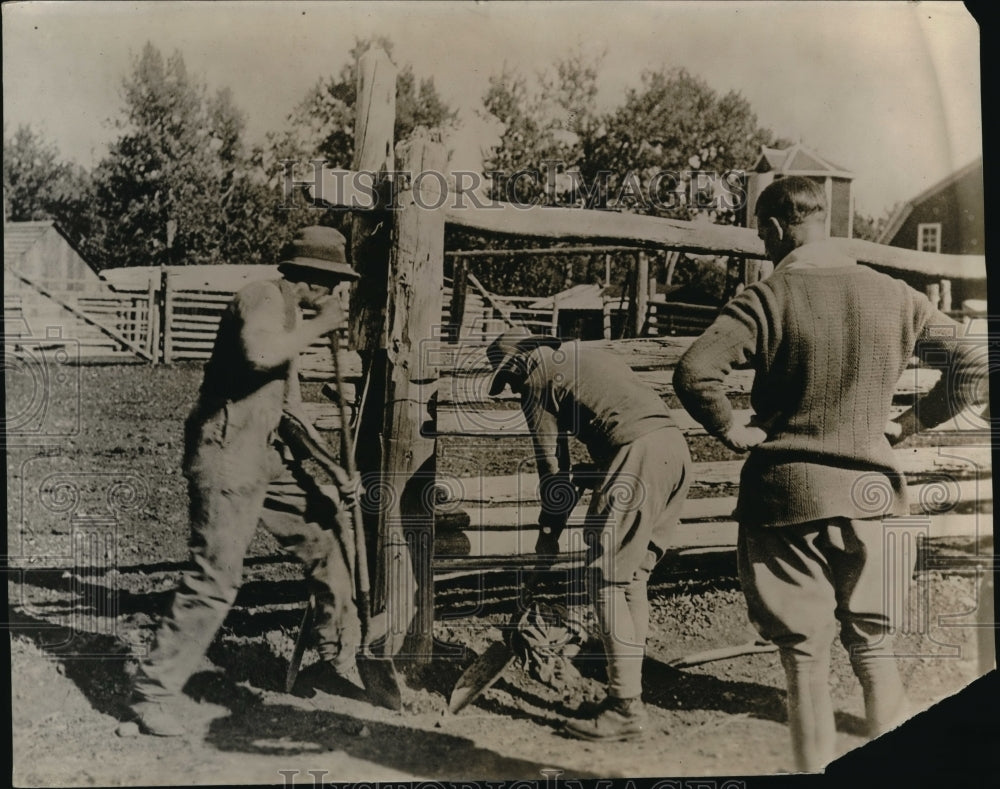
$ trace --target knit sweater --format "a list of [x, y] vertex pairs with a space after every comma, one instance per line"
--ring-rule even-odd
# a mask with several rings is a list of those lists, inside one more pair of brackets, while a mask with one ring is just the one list
[[567, 435], [574, 435], [585, 445], [595, 462], [602, 467], [610, 462], [618, 449], [655, 430], [675, 425], [658, 394], [639, 379], [624, 362], [612, 354], [597, 349], [582, 347], [578, 342], [565, 342], [559, 348], [539, 347], [526, 357], [527, 378], [521, 389], [522, 409], [532, 434], [540, 482], [543, 524], [563, 523], [575, 500], [571, 493]]
[[731, 427], [732, 413], [723, 381], [732, 368], [749, 367], [756, 371], [750, 398], [756, 419], [768, 438], [751, 451], [742, 471], [737, 513], [740, 523], [780, 526], [833, 517], [859, 518], [908, 513], [905, 483], [883, 430], [888, 422], [894, 389], [919, 341], [925, 363], [949, 371], [916, 405], [922, 426], [936, 426], [984, 395], [986, 375], [982, 354], [961, 339], [961, 327], [905, 283], [860, 265], [823, 241], [802, 246], [782, 260], [770, 277], [747, 288], [724, 308], [717, 320], [690, 346], [675, 370], [674, 385], [684, 407], [716, 437]]

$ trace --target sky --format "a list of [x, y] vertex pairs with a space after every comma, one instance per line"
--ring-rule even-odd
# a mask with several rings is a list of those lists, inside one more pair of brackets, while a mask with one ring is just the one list
[[282, 128], [290, 111], [319, 78], [339, 73], [356, 38], [380, 34], [391, 37], [397, 64], [411, 64], [417, 77], [433, 77], [442, 97], [469, 119], [480, 105], [489, 77], [508, 65], [530, 76], [577, 49], [603, 55], [597, 100], [600, 110], [620, 105], [628, 88], [640, 86], [642, 71], [682, 65], [721, 93], [736, 89], [751, 103], [760, 123], [785, 139], [798, 140], [854, 174], [857, 209], [879, 217], [895, 202], [907, 200], [981, 154], [979, 28], [961, 3], [941, 2], [551, 2], [19, 2], [3, 4], [3, 103], [5, 135], [26, 122], [55, 142], [63, 156], [89, 168], [101, 159], [116, 133], [110, 122], [121, 110], [120, 84], [147, 40], [166, 54], [179, 50], [188, 68], [214, 89], [230, 87], [237, 106], [246, 114], [249, 141], [263, 141], [265, 132]]

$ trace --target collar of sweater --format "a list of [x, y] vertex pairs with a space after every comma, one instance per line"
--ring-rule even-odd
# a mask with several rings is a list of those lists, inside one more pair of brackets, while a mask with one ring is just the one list
[[786, 255], [776, 267], [773, 273], [799, 269], [823, 269], [844, 267], [857, 265], [857, 260], [843, 253], [837, 240], [830, 238], [819, 241], [805, 244]]

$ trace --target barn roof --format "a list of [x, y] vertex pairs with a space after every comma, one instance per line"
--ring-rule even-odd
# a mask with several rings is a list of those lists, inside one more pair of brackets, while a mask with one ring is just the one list
[[756, 172], [774, 172], [784, 175], [825, 175], [853, 179], [855, 175], [800, 143], [783, 149], [761, 146], [761, 154], [752, 169]]
[[877, 239], [877, 243], [889, 244], [894, 236], [898, 233], [911, 214], [915, 207], [944, 190], [971, 173], [977, 168], [982, 169], [984, 160], [979, 156], [968, 164], [957, 170], [934, 184], [910, 200], [905, 202], [898, 206]]
[[62, 239], [87, 266], [97, 274], [97, 269], [80, 251], [54, 220], [35, 220], [33, 221], [8, 221], [4, 223], [4, 264], [15, 268], [18, 261], [26, 253], [41, 239], [47, 234], [52, 231], [56, 232]]
[[43, 236], [56, 225], [52, 220], [37, 221], [4, 222], [4, 265], [13, 265]]

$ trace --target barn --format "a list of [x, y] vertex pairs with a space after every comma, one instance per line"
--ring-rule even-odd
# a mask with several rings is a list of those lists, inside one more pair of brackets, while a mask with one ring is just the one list
[[[984, 187], [983, 158], [979, 157], [933, 185], [896, 209], [877, 240], [880, 244], [935, 253], [977, 255], [985, 255]], [[953, 298], [956, 305], [970, 299], [986, 299], [985, 283], [955, 282]], [[922, 288], [926, 283], [916, 278], [908, 278], [912, 285]]]
[[85, 259], [54, 221], [5, 222], [4, 229], [4, 332], [6, 337], [22, 337], [75, 339], [95, 334], [92, 327], [74, 311], [75, 295], [98, 294], [109, 290], [91, 264]]

